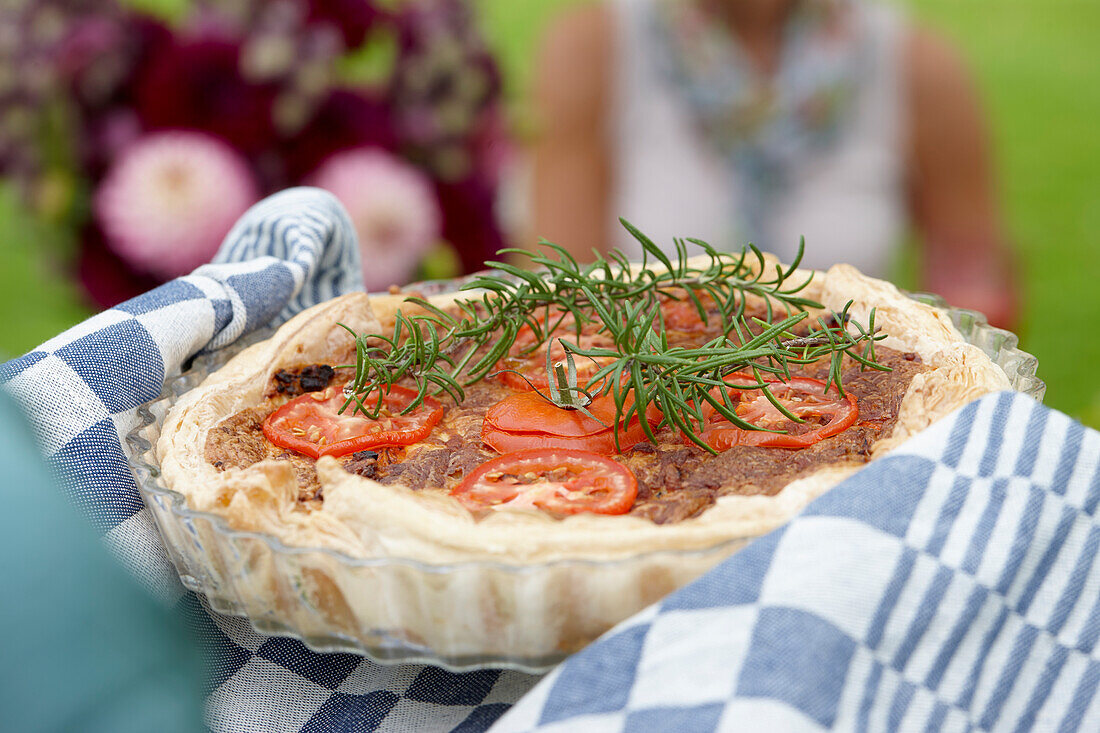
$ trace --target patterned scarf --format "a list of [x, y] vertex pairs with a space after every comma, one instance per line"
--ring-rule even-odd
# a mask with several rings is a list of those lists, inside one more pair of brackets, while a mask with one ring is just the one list
[[856, 93], [867, 67], [867, 40], [860, 30], [854, 0], [802, 0], [794, 6], [783, 30], [778, 69], [773, 76], [766, 76], [752, 63], [727, 25], [708, 12], [699, 0], [653, 0], [647, 24], [654, 40], [655, 60], [664, 79], [677, 91], [699, 134], [723, 160], [730, 175], [737, 181], [739, 232], [763, 249], [775, 251], [771, 224], [777, 203], [790, 188], [798, 167], [817, 153], [835, 143], [853, 113]]

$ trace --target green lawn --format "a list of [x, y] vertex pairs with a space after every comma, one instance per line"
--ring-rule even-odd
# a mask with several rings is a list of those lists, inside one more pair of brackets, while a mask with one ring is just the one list
[[0, 361], [19, 355], [41, 342], [85, 318], [91, 313], [66, 275], [62, 274], [69, 241], [58, 229], [36, 221], [23, 211], [19, 198], [10, 187], [0, 185], [0, 251], [4, 255], [0, 272]]
[[1021, 346], [1040, 357], [1040, 376], [1048, 383], [1048, 403], [1100, 428], [1100, 386], [1094, 376], [1100, 359], [1100, 341], [1086, 336], [1100, 318], [1100, 244], [1094, 232], [1100, 231], [1100, 136], [1096, 133], [1100, 112], [1100, 56], [1095, 49], [1096, 29], [1100, 27], [1100, 3], [1089, 0], [917, 0], [917, 13], [953, 36], [971, 59], [990, 108], [1001, 176], [1004, 211], [1023, 266], [1026, 311]]
[[[1100, 3], [1092, 0], [912, 0], [913, 12], [953, 37], [971, 61], [986, 98], [994, 130], [1006, 221], [1023, 266], [1025, 311], [1021, 346], [1040, 357], [1040, 375], [1048, 384], [1047, 403], [1100, 428], [1100, 385], [1093, 376], [1100, 359], [1100, 341], [1086, 336], [1100, 319], [1100, 246], [1090, 235], [1100, 229], [1100, 54], [1093, 50], [1096, 28], [1100, 27]], [[51, 269], [59, 249], [55, 232], [27, 220], [9, 195], [0, 195], [0, 238], [7, 256], [0, 274], [0, 355], [20, 353], [84, 316], [85, 312], [72, 292]], [[574, 0], [476, 0], [487, 30], [506, 67], [509, 86], [520, 110], [539, 29], [553, 10]]]

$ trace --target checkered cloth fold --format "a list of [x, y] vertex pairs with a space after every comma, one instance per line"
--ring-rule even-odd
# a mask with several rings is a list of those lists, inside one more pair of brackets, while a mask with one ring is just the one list
[[630, 619], [553, 671], [493, 727], [496, 732], [789, 731], [1030, 731], [1100, 730], [1100, 561], [1100, 520], [1100, 434], [1022, 395], [1006, 392], [990, 395], [954, 413], [823, 496], [785, 526], [758, 540], [704, 577]]
[[512, 731], [799, 730], [1100, 730], [1100, 562], [1100, 529], [1094, 515], [1100, 500], [1100, 435], [1018, 394], [991, 395], [956, 413], [834, 489], [781, 529], [757, 541], [698, 581], [631, 619], [565, 663], [521, 699], [538, 679], [496, 669], [457, 675], [426, 666], [382, 667], [354, 655], [313, 653], [296, 641], [258, 635], [241, 619], [218, 616], [180, 586], [134, 485], [121, 439], [136, 424], [135, 407], [159, 394], [164, 380], [200, 351], [221, 347], [260, 325], [283, 320], [301, 308], [361, 286], [354, 236], [346, 216], [331, 196], [298, 188], [261, 203], [230, 233], [216, 263], [93, 318], [0, 368], [0, 381], [22, 404], [48, 459], [63, 478], [74, 501], [103, 532], [105, 540], [154, 594], [179, 607], [199, 632], [214, 669], [207, 717], [212, 728], [227, 731], [486, 730]]

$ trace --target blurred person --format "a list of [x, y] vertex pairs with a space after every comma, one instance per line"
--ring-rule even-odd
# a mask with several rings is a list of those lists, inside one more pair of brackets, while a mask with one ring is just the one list
[[535, 90], [540, 127], [534, 150], [533, 232], [568, 248], [582, 260], [616, 245], [636, 258], [642, 250], [616, 222], [621, 215], [669, 250], [674, 237], [696, 237], [726, 250], [750, 241], [790, 262], [803, 235], [807, 244], [804, 266], [821, 267], [847, 261], [871, 276], [885, 276], [911, 226], [921, 240], [922, 287], [945, 297], [951, 304], [981, 310], [997, 325], [1011, 325], [1018, 306], [1011, 265], [995, 202], [988, 136], [980, 104], [962, 59], [936, 34], [908, 22], [897, 8], [878, 2], [856, 0], [615, 0], [569, 8], [548, 29], [538, 61]]

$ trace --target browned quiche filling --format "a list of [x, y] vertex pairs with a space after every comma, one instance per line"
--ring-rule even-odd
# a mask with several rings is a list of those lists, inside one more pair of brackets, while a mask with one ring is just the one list
[[[846, 356], [842, 384], [858, 401], [858, 420], [842, 432], [800, 449], [735, 445], [715, 455], [685, 442], [677, 430], [664, 426], [656, 434], [657, 442], [640, 442], [613, 458], [630, 469], [638, 483], [637, 497], [628, 513], [662, 524], [697, 516], [724, 494], [774, 494], [791, 481], [827, 465], [858, 464], [868, 461], [874, 443], [892, 432], [903, 398], [914, 375], [925, 369], [917, 355], [879, 347], [876, 359], [890, 371], [868, 370]], [[446, 412], [424, 439], [408, 446], [359, 451], [337, 458], [347, 471], [388, 484], [400, 484], [415, 490], [450, 491], [474, 470], [499, 454], [481, 441], [486, 410], [518, 391], [495, 378], [470, 385], [461, 404], [441, 396]], [[285, 460], [293, 464], [299, 487], [299, 504], [304, 509], [323, 501], [312, 458], [271, 444], [261, 429], [266, 417], [295, 396], [345, 384], [352, 374], [320, 363], [279, 371], [273, 377], [264, 403], [226, 418], [207, 434], [205, 459], [218, 469], [243, 468], [265, 459]], [[681, 343], [704, 342], [711, 328], [696, 332], [670, 330], [670, 340]], [[826, 379], [828, 363], [805, 366], [797, 376]]]

